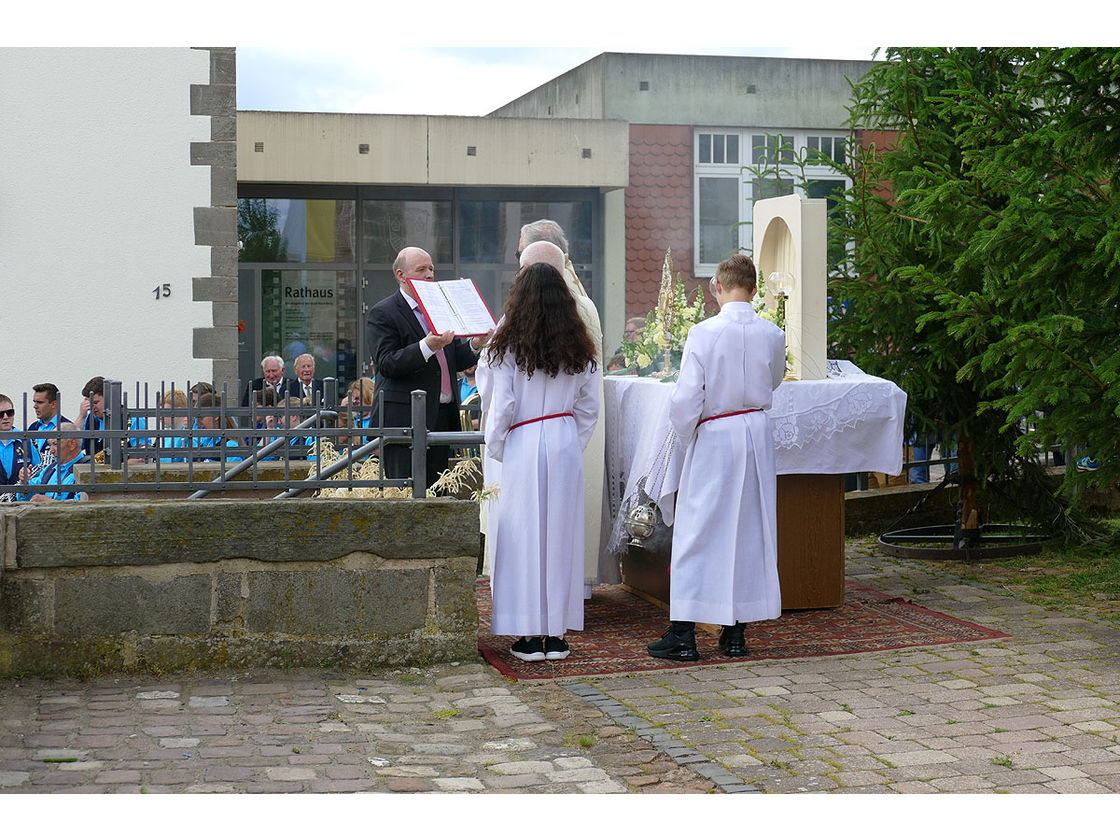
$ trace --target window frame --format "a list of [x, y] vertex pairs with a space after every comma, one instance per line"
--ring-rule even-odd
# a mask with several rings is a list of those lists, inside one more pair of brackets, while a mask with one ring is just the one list
[[[707, 278], [714, 275], [718, 262], [701, 262], [701, 231], [700, 182], [705, 178], [734, 176], [739, 180], [738, 217], [736, 223], [736, 246], [740, 252], [751, 254], [753, 247], [752, 227], [754, 194], [754, 136], [780, 136], [792, 144], [795, 158], [809, 153], [809, 137], [818, 138], [818, 152], [821, 138], [832, 138], [829, 158], [834, 160], [836, 140], [841, 141], [845, 156], [850, 154], [850, 136], [843, 129], [820, 129], [696, 127], [693, 132], [693, 273], [696, 278]], [[700, 163], [701, 136], [738, 135], [738, 149], [739, 163]], [[843, 181], [846, 190], [851, 187], [852, 181], [832, 166], [822, 162], [805, 164], [803, 175], [806, 182], [820, 180]], [[795, 193], [807, 198], [804, 188], [797, 184], [803, 174], [801, 168], [793, 163], [785, 163], [777, 168], [779, 178], [793, 180]], [[774, 174], [768, 165], [767, 174]]]

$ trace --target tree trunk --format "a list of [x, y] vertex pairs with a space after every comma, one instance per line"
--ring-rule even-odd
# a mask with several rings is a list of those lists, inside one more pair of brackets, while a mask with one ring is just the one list
[[979, 512], [976, 499], [976, 480], [971, 439], [967, 436], [962, 434], [959, 438], [958, 445], [958, 478], [961, 488], [961, 529], [965, 531], [975, 531], [980, 527]]

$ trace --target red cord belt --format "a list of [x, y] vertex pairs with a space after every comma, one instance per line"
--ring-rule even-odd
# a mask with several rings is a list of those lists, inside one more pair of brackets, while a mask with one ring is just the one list
[[752, 413], [760, 411], [762, 409], [754, 408], [752, 409], [748, 409], [715, 415], [701, 419], [698, 423], [699, 426], [709, 421], [726, 417]]
[[510, 431], [521, 426], [546, 420], [561, 417], [575, 417], [572, 412], [561, 413], [553, 414], [521, 421], [510, 426]]

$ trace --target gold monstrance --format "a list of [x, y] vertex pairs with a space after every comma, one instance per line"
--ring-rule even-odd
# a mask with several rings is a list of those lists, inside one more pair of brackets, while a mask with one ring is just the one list
[[675, 310], [672, 277], [671, 248], [668, 248], [664, 259], [662, 275], [657, 307], [658, 317], [662, 331], [661, 342], [664, 352], [663, 369], [665, 376], [671, 372], [671, 352]]

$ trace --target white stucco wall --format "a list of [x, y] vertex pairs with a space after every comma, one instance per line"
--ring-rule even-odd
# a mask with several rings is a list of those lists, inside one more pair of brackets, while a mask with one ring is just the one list
[[[210, 248], [195, 245], [193, 208], [210, 206], [210, 168], [190, 165], [190, 142], [210, 139], [210, 117], [190, 116], [190, 85], [209, 83], [209, 53], [185, 48], [135, 49], [4, 49], [0, 49], [0, 324], [3, 352], [0, 356], [0, 390], [16, 402], [18, 425], [22, 422], [22, 394], [38, 382], [54, 382], [62, 392], [61, 412], [73, 420], [78, 412], [81, 386], [96, 374], [130, 383], [210, 379], [211, 362], [193, 359], [193, 327], [212, 327], [212, 304], [192, 301], [192, 278], [210, 276]], [[156, 298], [152, 289], [170, 283], [171, 296]]]

